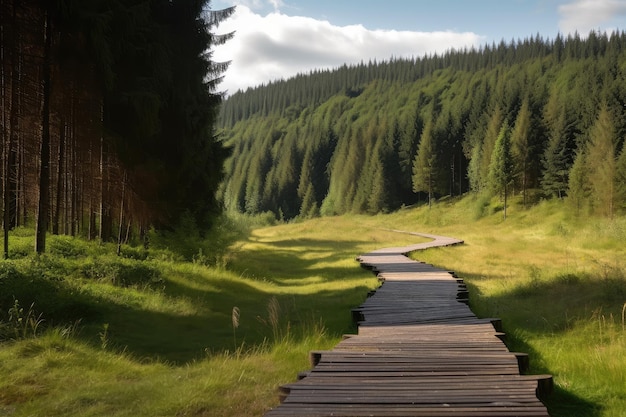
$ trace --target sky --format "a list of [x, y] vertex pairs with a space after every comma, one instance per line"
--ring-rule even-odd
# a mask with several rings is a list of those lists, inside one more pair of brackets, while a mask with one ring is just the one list
[[333, 69], [345, 64], [415, 57], [456, 49], [527, 38], [538, 34], [551, 40], [559, 33], [565, 35], [577, 32], [583, 37], [591, 31], [603, 31], [626, 30], [626, 0], [212, 0], [209, 7], [215, 11], [236, 5], [236, 13], [214, 29], [215, 34], [235, 32], [234, 37], [224, 45], [213, 48], [213, 60], [217, 62], [231, 62], [218, 89], [229, 95], [241, 90], [319, 69]]

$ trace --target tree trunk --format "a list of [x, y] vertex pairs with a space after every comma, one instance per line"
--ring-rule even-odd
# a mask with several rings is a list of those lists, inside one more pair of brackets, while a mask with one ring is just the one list
[[62, 118], [60, 123], [58, 156], [56, 194], [54, 216], [53, 214], [52, 234], [59, 235], [59, 227], [61, 212], [61, 202], [64, 197], [64, 171], [63, 173], [65, 151], [66, 131], [66, 124], [64, 119]]
[[13, 2], [13, 22], [10, 41], [11, 45], [11, 54], [10, 58], [11, 66], [11, 108], [9, 120], [10, 126], [10, 130], [4, 148], [4, 181], [3, 188], [4, 194], [3, 198], [4, 202], [3, 209], [4, 253], [5, 259], [8, 258], [9, 232], [15, 225], [17, 216], [17, 166], [16, 147], [18, 142], [19, 132], [19, 117], [20, 71], [19, 58], [20, 46], [17, 21], [17, 2]]
[[506, 184], [504, 184], [504, 220], [506, 220], [506, 211], [507, 195], [509, 190], [506, 188], [508, 188]]
[[122, 234], [123, 230], [124, 210], [125, 191], [126, 181], [126, 172], [124, 172], [122, 179], [122, 185], [121, 198], [119, 218], [118, 232], [117, 245], [117, 256], [121, 256]]
[[49, 193], [50, 175], [50, 106], [51, 84], [51, 51], [52, 41], [51, 20], [50, 13], [46, 11], [45, 28], [45, 43], [43, 73], [43, 95], [42, 118], [42, 137], [40, 155], [41, 161], [39, 181], [39, 199], [36, 230], [36, 252], [40, 254], [45, 252], [46, 244], [46, 234], [50, 209]]
[[[7, 126], [7, 118], [6, 111], [7, 107], [6, 96], [7, 94], [6, 83], [5, 64], [7, 60], [5, 57], [5, 36], [6, 26], [4, 22], [5, 16], [3, 13], [0, 17], [0, 96], [0, 100], [2, 100], [2, 115], [2, 133], [2, 165], [3, 187], [3, 191], [7, 188], [5, 182], [7, 172], [6, 165], [6, 159], [5, 152], [7, 148], [8, 138], [9, 134]], [[8, 259], [8, 230], [6, 227], [6, 213], [3, 212], [4, 249], [4, 258]], [[6, 202], [6, 197], [3, 192], [3, 204]]]

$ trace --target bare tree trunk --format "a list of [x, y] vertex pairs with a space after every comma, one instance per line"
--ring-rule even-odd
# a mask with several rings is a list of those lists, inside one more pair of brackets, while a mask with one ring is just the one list
[[74, 108], [75, 103], [74, 90], [72, 90], [71, 119], [69, 131], [70, 147], [70, 152], [67, 163], [70, 179], [68, 188], [68, 197], [70, 205], [70, 219], [69, 230], [71, 236], [76, 236], [77, 230], [76, 230], [79, 224], [77, 205], [78, 205], [77, 199], [78, 195], [77, 190], [78, 185], [77, 166], [76, 162], [77, 154], [75, 135], [75, 122], [76, 124]]
[[[90, 175], [90, 187], [89, 185], [90, 193], [89, 209], [88, 228], [88, 240], [92, 240], [96, 238], [97, 235], [96, 230], [96, 204], [94, 196], [96, 190], [94, 178], [94, 175]], [[90, 172], [93, 173], [93, 146], [90, 147], [89, 154], [89, 162]]]
[[52, 233], [58, 236], [59, 232], [59, 226], [61, 211], [61, 204], [64, 194], [64, 171], [63, 173], [65, 151], [66, 131], [66, 124], [64, 118], [62, 118], [60, 123], [58, 156], [56, 193], [55, 208], [53, 216]]
[[125, 189], [126, 185], [126, 172], [123, 173], [122, 180], [122, 187], [121, 198], [119, 218], [118, 235], [117, 255], [119, 256], [121, 255], [122, 235], [123, 228], [124, 212]]
[[6, 34], [5, 14], [4, 11], [0, 17], [0, 83], [2, 106], [2, 158], [2, 162], [3, 206], [4, 256], [6, 260], [8, 257], [9, 244], [8, 235], [8, 230], [6, 226], [6, 209], [4, 209], [4, 203], [6, 203], [6, 184], [5, 180], [7, 175], [7, 167], [6, 165], [7, 159], [5, 154], [7, 147], [9, 133], [8, 129], [6, 112], [7, 106], [6, 98], [7, 94], [5, 67], [6, 60], [5, 55], [5, 44]]
[[105, 223], [104, 219], [105, 215], [105, 181], [104, 177], [105, 173], [104, 163], [104, 139], [103, 134], [101, 134], [100, 141], [100, 151], [99, 172], [100, 176], [99, 211], [99, 236], [100, 240], [104, 240], [104, 231]]
[[11, 41], [11, 61], [12, 65], [11, 74], [11, 95], [10, 130], [7, 141], [4, 147], [4, 216], [3, 220], [4, 240], [4, 256], [8, 259], [9, 232], [14, 226], [16, 222], [17, 194], [17, 185], [16, 146], [18, 142], [19, 132], [19, 112], [20, 76], [19, 53], [20, 49], [17, 20], [17, 2], [13, 2], [13, 23]]
[[39, 183], [39, 199], [36, 232], [36, 252], [40, 254], [46, 251], [46, 234], [50, 209], [49, 193], [50, 177], [50, 106], [51, 84], [51, 51], [52, 41], [51, 20], [50, 13], [47, 11], [45, 22], [45, 43], [43, 73], [43, 97], [42, 120], [42, 136], [40, 156], [41, 160]]

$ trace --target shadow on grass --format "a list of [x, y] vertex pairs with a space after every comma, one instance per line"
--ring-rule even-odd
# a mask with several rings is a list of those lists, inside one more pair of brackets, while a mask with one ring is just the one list
[[364, 243], [360, 241], [327, 240], [323, 239], [301, 238], [294, 239], [290, 238], [291, 239], [277, 240], [269, 242], [263, 242], [264, 244], [279, 247], [294, 248], [299, 247], [307, 249], [309, 251], [317, 249], [326, 252], [335, 247], [341, 247], [342, 251], [351, 250]]
[[[80, 330], [75, 335], [96, 348], [126, 352], [141, 361], [163, 360], [173, 364], [185, 364], [204, 357], [208, 354], [258, 347], [288, 335], [295, 343], [321, 328], [330, 337], [339, 337], [352, 329], [351, 310], [366, 298], [368, 290], [363, 280], [370, 276], [354, 260], [359, 242], [340, 242], [310, 239], [285, 240], [265, 244], [260, 248], [239, 253], [231, 272], [240, 278], [213, 276], [208, 272], [195, 272], [190, 268], [160, 274], [161, 281], [141, 289], [125, 290], [102, 281], [94, 288], [82, 288], [67, 275], [64, 263], [50, 257], [27, 276], [9, 265], [3, 265], [0, 280], [0, 301], [10, 307], [14, 295], [26, 309], [32, 302], [49, 325], [70, 325], [80, 320]], [[269, 304], [274, 297], [281, 309], [276, 320], [270, 319]], [[77, 276], [84, 269], [88, 255], [84, 255], [73, 268]], [[240, 313], [238, 327], [233, 329], [232, 311], [235, 306]], [[98, 270], [104, 264], [91, 262], [91, 269]], [[117, 258], [111, 258], [109, 263], [117, 264]]]
[[[249, 250], [239, 256], [236, 263], [228, 269], [248, 279], [265, 281], [280, 286], [297, 286], [302, 285], [296, 280], [312, 276], [312, 272], [325, 283], [355, 276], [354, 271], [358, 269], [358, 263], [352, 262], [360, 254], [358, 248], [360, 242], [339, 242], [309, 239], [300, 239], [298, 240], [287, 240], [264, 243], [264, 248]], [[345, 262], [345, 266], [338, 266], [336, 264]], [[340, 246], [341, 250], [333, 250]]]
[[[555, 385], [554, 393], [542, 400], [546, 406], [551, 417], [600, 417], [602, 414], [602, 406], [579, 397], [572, 393]], [[507, 332], [506, 323], [503, 323], [504, 329], [506, 333], [506, 344], [510, 351], [528, 353], [530, 361], [530, 369], [529, 374], [539, 375], [540, 374], [551, 374], [550, 369], [544, 365], [540, 353], [535, 350], [522, 339], [516, 336], [511, 332]]]
[[[205, 307], [202, 313], [191, 315], [178, 315], [132, 308], [122, 305], [109, 304], [101, 319], [108, 324], [106, 340], [109, 347], [127, 352], [140, 359], [163, 360], [173, 364], [180, 365], [205, 357], [209, 354], [227, 351], [233, 352], [239, 348], [249, 349], [273, 342], [274, 336], [289, 337], [295, 341], [305, 338], [307, 331], [313, 331], [316, 324], [322, 323], [328, 335], [337, 337], [349, 331], [351, 324], [350, 308], [358, 304], [360, 298], [364, 298], [368, 288], [362, 287], [340, 291], [324, 291], [309, 295], [293, 295], [277, 297], [279, 308], [278, 321], [273, 324], [267, 307], [273, 295], [256, 290], [252, 287], [244, 284], [229, 282], [221, 286], [220, 291], [213, 293], [199, 291], [194, 302]], [[85, 327], [84, 336], [96, 346], [102, 343], [103, 324], [91, 323]], [[235, 306], [240, 310], [239, 325], [235, 331], [232, 324], [232, 310]], [[326, 315], [330, 311], [344, 311], [343, 315]]]
[[[506, 335], [506, 344], [510, 351], [528, 353], [530, 361], [530, 374], [553, 374], [546, 365], [541, 354], [521, 338], [516, 336], [514, 330], [530, 332], [547, 336], [553, 334], [566, 331], [577, 317], [567, 318], [566, 314], [549, 322], [544, 318], [541, 309], [545, 307], [557, 310], [573, 306], [571, 301], [582, 294], [601, 294], [605, 289], [599, 289], [583, 277], [570, 277], [554, 282], [535, 282], [497, 296], [485, 296], [480, 294], [478, 288], [472, 284], [471, 275], [458, 270], [458, 276], [466, 278], [470, 296], [470, 307], [481, 316], [502, 318], [504, 331]], [[543, 400], [551, 417], [598, 417], [602, 415], [602, 405], [582, 398], [556, 385], [554, 392]], [[581, 311], [579, 318], [584, 315]]]
[[[175, 280], [166, 278], [161, 291], [165, 297], [191, 304], [193, 313], [179, 315], [131, 307], [127, 304], [95, 299], [94, 303], [103, 306], [100, 320], [86, 324], [82, 335], [95, 346], [101, 345], [105, 322], [107, 326], [106, 340], [108, 347], [125, 351], [140, 359], [166, 361], [177, 365], [187, 363], [204, 357], [208, 354], [254, 348], [273, 342], [276, 337], [288, 337], [295, 342], [310, 336], [310, 332], [317, 331], [323, 326], [325, 334], [331, 337], [339, 337], [354, 330], [351, 318], [351, 309], [363, 302], [369, 290], [362, 281], [370, 277], [347, 252], [356, 251], [357, 242], [343, 242], [349, 246], [337, 252], [332, 252], [338, 242], [303, 239], [295, 241], [289, 240], [267, 243], [261, 248], [242, 252], [230, 271], [241, 276], [239, 280], [223, 278], [208, 279], [205, 274], [186, 271]], [[279, 303], [277, 322], [270, 318], [269, 303], [274, 297]], [[232, 313], [235, 306], [239, 310], [238, 327], [233, 329]], [[340, 282], [334, 290], [332, 282]], [[347, 266], [335, 265], [344, 261]], [[355, 281], [351, 287], [349, 281]]]

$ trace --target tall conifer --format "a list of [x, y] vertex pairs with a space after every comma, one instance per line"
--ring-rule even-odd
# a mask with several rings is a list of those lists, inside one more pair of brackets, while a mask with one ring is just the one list
[[505, 220], [507, 216], [507, 204], [509, 188], [513, 180], [513, 162], [511, 154], [511, 131], [508, 122], [505, 120], [501, 128], [491, 156], [491, 162], [489, 168], [489, 186], [494, 194], [500, 194], [503, 196], [504, 204], [503, 216]]
[[615, 148], [616, 144], [615, 129], [610, 113], [606, 105], [603, 105], [593, 126], [590, 132], [590, 140], [588, 144], [587, 155], [587, 165], [589, 173], [589, 181], [592, 192], [592, 203], [595, 211], [608, 217], [613, 217], [615, 210], [616, 196], [617, 196], [615, 179], [616, 173], [616, 167]]
[[531, 160], [533, 153], [531, 138], [532, 131], [531, 128], [531, 116], [529, 107], [528, 98], [523, 101], [520, 111], [517, 116], [511, 136], [511, 149], [514, 165], [514, 175], [522, 189], [524, 207], [527, 203], [527, 191], [530, 174]]
[[428, 193], [428, 200], [429, 208], [432, 204], [433, 195], [436, 182], [438, 179], [437, 155], [433, 135], [433, 123], [430, 119], [425, 125], [421, 136], [418, 150], [415, 156], [413, 167], [413, 191], [418, 192], [422, 191]]

